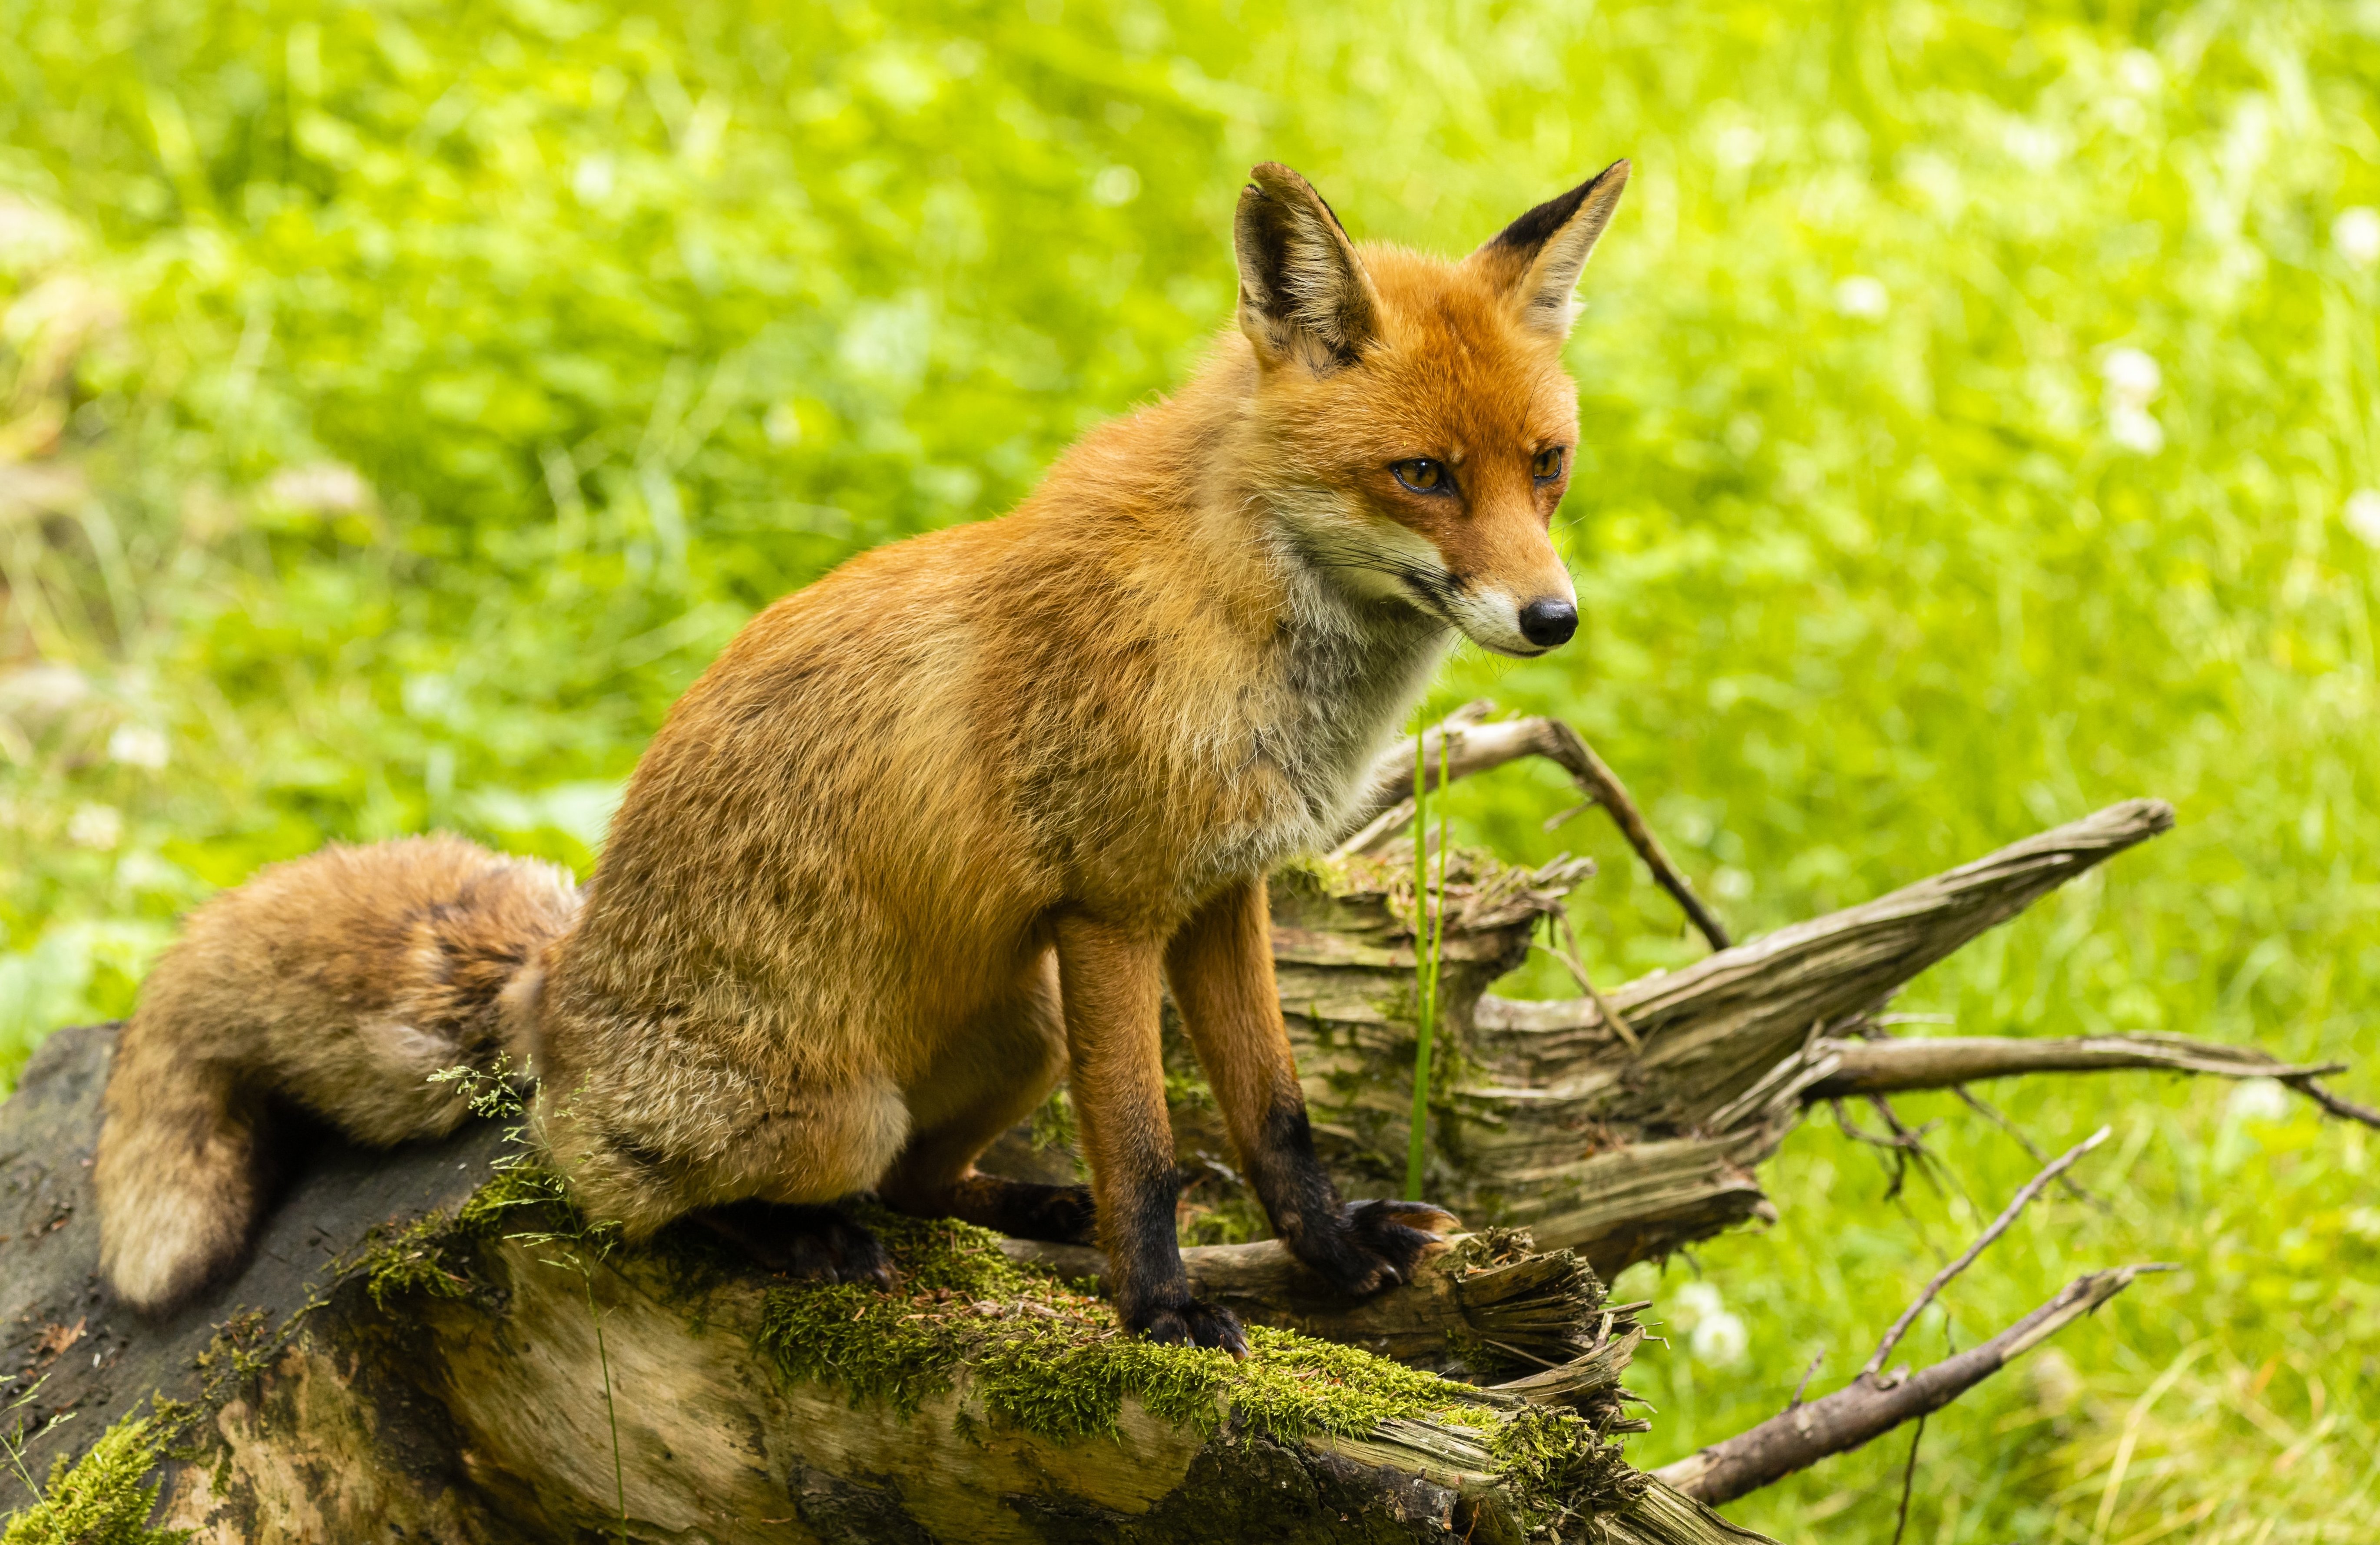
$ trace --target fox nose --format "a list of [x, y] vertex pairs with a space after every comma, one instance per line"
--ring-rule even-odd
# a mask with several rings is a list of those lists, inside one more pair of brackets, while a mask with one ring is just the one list
[[1557, 599], [1539, 599], [1522, 608], [1519, 616], [1520, 630], [1528, 642], [1549, 649], [1566, 642], [1574, 635], [1577, 623], [1577, 609], [1572, 602]]

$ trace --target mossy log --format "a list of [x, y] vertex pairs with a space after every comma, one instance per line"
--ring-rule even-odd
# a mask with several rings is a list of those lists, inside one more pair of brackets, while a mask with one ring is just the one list
[[[875, 1216], [900, 1271], [896, 1291], [772, 1281], [691, 1230], [631, 1251], [583, 1223], [499, 1124], [392, 1154], [363, 1154], [327, 1140], [304, 1156], [253, 1260], [236, 1281], [172, 1322], [142, 1323], [99, 1291], [87, 1163], [114, 1030], [103, 1026], [53, 1036], [0, 1115], [0, 1186], [13, 1230], [0, 1250], [25, 1462], [37, 1468], [153, 1411], [178, 1445], [164, 1458], [159, 1522], [211, 1541], [772, 1541], [1280, 1540], [1378, 1541], [1578, 1538], [1665, 1545], [1757, 1540], [1622, 1460], [1617, 1436], [1634, 1429], [1618, 1382], [1644, 1332], [1577, 1258], [1495, 1235], [1458, 1238], [1407, 1285], [1363, 1306], [1330, 1303], [1269, 1245], [1192, 1252], [1193, 1269], [1258, 1321], [1250, 1359], [1123, 1340], [1087, 1282], [1097, 1258], [1049, 1259], [963, 1225]], [[1277, 1325], [1371, 1344], [1426, 1366], [1484, 1379], [1504, 1362], [1555, 1362], [1559, 1375], [1481, 1387]]]
[[[2060, 882], [2170, 824], [2165, 806], [2136, 800], [1880, 898], [1576, 1002], [1515, 1003], [1491, 994], [1585, 866], [1518, 870], [1456, 854], [1446, 892], [1445, 1077], [1433, 1095], [1429, 1186], [1477, 1229], [1405, 1285], [1361, 1305], [1334, 1300], [1269, 1242], [1190, 1250], [1192, 1279], [1261, 1329], [1250, 1363], [1120, 1341], [1092, 1290], [1103, 1265], [1093, 1252], [990, 1240], [953, 1226], [881, 1220], [904, 1271], [895, 1293], [770, 1282], [694, 1234], [629, 1251], [577, 1223], [497, 1121], [437, 1144], [373, 1155], [325, 1138], [291, 1156], [290, 1182], [245, 1273], [169, 1323], [137, 1322], [100, 1292], [88, 1171], [112, 1029], [63, 1030], [42, 1048], [0, 1118], [0, 1295], [30, 1474], [163, 1401], [162, 1517], [209, 1540], [1178, 1540], [1746, 1539], [1701, 1503], [1869, 1437], [1989, 1373], [1992, 1357], [1927, 1372], [1912, 1393], [1879, 1385], [1653, 1478], [1626, 1465], [1620, 1442], [1645, 1424], [1621, 1387], [1645, 1308], [1603, 1301], [1614, 1271], [1763, 1211], [1755, 1171], [1810, 1101], [2030, 1072], [2131, 1067], [2280, 1077], [2333, 1105], [2313, 1068], [2176, 1038], [1886, 1040], [1874, 1012], [1908, 978]], [[1390, 845], [1281, 875], [1274, 888], [1278, 973], [1318, 1134], [1350, 1190], [1380, 1195], [1402, 1167], [1412, 1044], [1412, 866]], [[1228, 1189], [1231, 1159], [1182, 1047], [1169, 1043], [1184, 1162]], [[1047, 1127], [1002, 1144], [1009, 1166], [1049, 1173], [1073, 1162]], [[2028, 1320], [2002, 1352], [2047, 1332]]]

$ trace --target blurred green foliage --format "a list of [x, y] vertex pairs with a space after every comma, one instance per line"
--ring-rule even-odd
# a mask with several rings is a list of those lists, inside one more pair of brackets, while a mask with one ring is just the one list
[[[2364, 5], [1378, 5], [1330, 9], [1239, 0], [641, 6], [0, 0], [0, 1037], [11, 1066], [56, 1023], [121, 1012], [176, 911], [273, 858], [438, 824], [587, 865], [614, 790], [671, 699], [756, 607], [869, 543], [1004, 508], [1081, 428], [1179, 380], [1228, 316], [1233, 189], [1257, 158], [1299, 165], [1363, 236], [1457, 251], [1622, 152], [1640, 173], [1593, 269], [1574, 347], [1586, 442], [1562, 525], [1589, 617], [1582, 644], [1536, 663], [1460, 658], [1434, 704], [1482, 695], [1581, 724], [1740, 930], [1847, 903], [2128, 794], [2174, 798], [2182, 827], [1933, 971], [1901, 1004], [1981, 1034], [2173, 1028], [2380, 1068], [2380, 862], [2373, 606], [2380, 584], [2378, 6]], [[1974, 1342], [2082, 1269], [2131, 1258], [2180, 1262], [1928, 1426], [1910, 1540], [2288, 1541], [2367, 1539], [2380, 1463], [2380, 1223], [2362, 1138], [2248, 1093], [2124, 1077], [1987, 1089], [2045, 1147], [2114, 1120], [2119, 1139], [2082, 1172], [2111, 1207], [2047, 1200], [1912, 1336], [1912, 1356]], [[1886, 1200], [1882, 1168], [1817, 1123], [1770, 1168], [1782, 1224], [1712, 1244], [1658, 1285], [1676, 1332], [1638, 1370], [1661, 1416], [1638, 1457], [1657, 1463], [1774, 1411], [1816, 1351], [1825, 1390], [2034, 1165], [2006, 1135], [1942, 1101], [1945, 1183]], [[1532, 858], [1568, 843], [1605, 861], [1578, 921], [1611, 980], [1697, 953], [1597, 818], [1539, 830], [1569, 800], [1549, 773], [1516, 768], [1451, 795], [1459, 834]], [[1787, 1537], [1888, 1535], [1906, 1448], [1899, 1437], [1737, 1504], [1737, 1516]]]

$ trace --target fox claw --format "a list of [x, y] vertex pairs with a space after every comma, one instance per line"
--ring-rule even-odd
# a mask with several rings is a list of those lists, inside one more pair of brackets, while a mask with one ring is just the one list
[[1300, 1259], [1347, 1296], [1362, 1297], [1408, 1281], [1429, 1247], [1439, 1241], [1444, 1232], [1460, 1226], [1459, 1220], [1440, 1207], [1420, 1201], [1372, 1200], [1344, 1204], [1325, 1227], [1308, 1227], [1286, 1241]]
[[1123, 1316], [1125, 1330], [1158, 1343], [1225, 1350], [1236, 1359], [1245, 1359], [1248, 1351], [1245, 1336], [1235, 1316], [1228, 1310], [1186, 1297], [1178, 1302], [1127, 1310]]

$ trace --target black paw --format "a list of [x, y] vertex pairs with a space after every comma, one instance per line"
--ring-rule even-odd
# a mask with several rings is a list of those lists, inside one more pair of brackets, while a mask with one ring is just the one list
[[1122, 1317], [1126, 1332], [1160, 1343], [1224, 1350], [1236, 1358], [1245, 1358], [1248, 1346], [1239, 1322], [1231, 1312], [1185, 1296], [1173, 1302], [1123, 1308]]
[[1342, 1293], [1360, 1297], [1408, 1281], [1431, 1245], [1438, 1244], [1443, 1232], [1459, 1226], [1459, 1220], [1442, 1209], [1421, 1201], [1371, 1200], [1344, 1204], [1326, 1226], [1307, 1226], [1284, 1238], [1293, 1254]]
[[891, 1260], [875, 1235], [833, 1207], [780, 1204], [748, 1201], [710, 1209], [695, 1215], [695, 1221], [722, 1236], [769, 1271], [797, 1279], [861, 1283], [890, 1289], [893, 1283]]
[[1005, 1231], [1016, 1237], [1057, 1243], [1091, 1244], [1096, 1242], [1096, 1210], [1091, 1190], [1087, 1185], [1047, 1186], [1042, 1196], [1032, 1199], [1018, 1220], [1021, 1226]]

